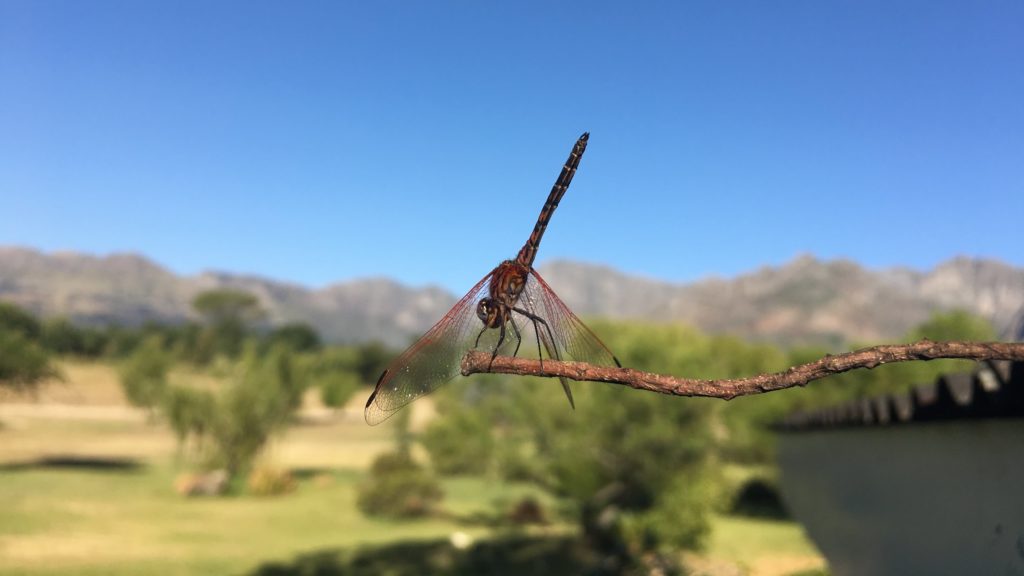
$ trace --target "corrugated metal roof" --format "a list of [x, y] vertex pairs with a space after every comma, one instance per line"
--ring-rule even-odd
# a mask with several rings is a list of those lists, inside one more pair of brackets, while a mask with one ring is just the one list
[[933, 383], [918, 386], [907, 392], [855, 400], [833, 407], [811, 411], [798, 411], [786, 417], [776, 428], [782, 431], [797, 431], [839, 427], [891, 425], [947, 420], [998, 418], [1024, 418], [1024, 363], [992, 362], [982, 364], [980, 368], [970, 373], [957, 373], [942, 376]]

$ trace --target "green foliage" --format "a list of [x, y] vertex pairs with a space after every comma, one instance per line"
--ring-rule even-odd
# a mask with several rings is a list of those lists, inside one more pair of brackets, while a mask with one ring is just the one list
[[194, 438], [197, 445], [202, 445], [213, 427], [217, 416], [217, 400], [212, 392], [187, 386], [175, 385], [170, 385], [165, 394], [162, 409], [180, 444], [184, 445], [189, 438]]
[[243, 291], [228, 289], [216, 289], [200, 293], [193, 301], [193, 308], [204, 318], [206, 326], [199, 336], [196, 348], [196, 359], [202, 363], [208, 362], [219, 353], [231, 358], [236, 358], [241, 352], [251, 323], [261, 318], [263, 313], [256, 297]]
[[5, 302], [0, 302], [0, 333], [16, 333], [31, 341], [38, 341], [42, 331], [40, 323], [32, 314], [13, 304]]
[[927, 321], [911, 331], [909, 339], [914, 340], [925, 338], [935, 341], [964, 340], [973, 341], [990, 341], [996, 339], [996, 333], [990, 322], [963, 310], [955, 310], [948, 312], [937, 312]]
[[271, 351], [264, 359], [251, 356], [244, 361], [242, 373], [224, 391], [218, 402], [218, 408], [212, 435], [219, 461], [233, 478], [248, 469], [274, 433], [284, 428], [292, 414], [299, 407], [304, 387], [295, 372], [293, 359], [287, 350], [279, 348]]
[[704, 548], [711, 531], [711, 520], [709, 508], [721, 495], [709, 473], [692, 475], [677, 475], [659, 495], [655, 505], [641, 512], [629, 514], [622, 521], [623, 538], [633, 550], [666, 549], [670, 550], [679, 549], [698, 550]]
[[486, 414], [481, 411], [467, 410], [457, 410], [446, 416], [443, 424], [429, 427], [421, 437], [420, 441], [429, 454], [433, 468], [442, 475], [483, 474], [493, 461], [494, 439], [491, 433], [491, 424]]
[[356, 363], [355, 370], [364, 382], [375, 383], [388, 364], [395, 356], [394, 352], [382, 344], [375, 342], [364, 344], [356, 346]]
[[[934, 382], [941, 374], [974, 369], [974, 362], [953, 360], [937, 360], [929, 362], [907, 362], [884, 365], [872, 370], [856, 370], [811, 383], [806, 387], [735, 399], [723, 407], [722, 416], [729, 434], [722, 446], [723, 455], [734, 461], [750, 463], [774, 463], [775, 436], [767, 431], [768, 426], [794, 410], [809, 410], [838, 404], [854, 399], [898, 392], [917, 385]], [[996, 332], [987, 321], [962, 311], [937, 312], [927, 321], [909, 332], [904, 340], [909, 342], [923, 338], [935, 340], [993, 340]], [[785, 361], [766, 363], [761, 370], [750, 370], [742, 375], [771, 371], [820, 359], [830, 350], [808, 347], [790, 350]]]
[[36, 342], [31, 340], [20, 332], [5, 329], [0, 331], [0, 387], [7, 387], [22, 391], [35, 389], [41, 381], [53, 377], [58, 377], [59, 373], [56, 368], [52, 366], [48, 354]]
[[54, 353], [62, 355], [77, 354], [83, 354], [86, 348], [86, 338], [84, 332], [65, 318], [53, 318], [43, 323], [40, 340], [43, 346]]
[[368, 478], [358, 487], [357, 506], [366, 515], [396, 518], [422, 516], [430, 513], [443, 497], [443, 493], [437, 481], [421, 466], [414, 461], [407, 452], [401, 451], [381, 455], [373, 462]]
[[182, 385], [172, 385], [167, 388], [161, 408], [182, 446], [192, 440], [197, 450], [204, 457], [203, 466], [211, 468], [224, 468], [232, 480], [238, 480], [246, 473], [274, 435], [284, 429], [300, 405], [306, 382], [296, 367], [292, 352], [285, 347], [273, 348], [266, 356], [258, 356], [251, 351], [241, 362], [237, 373], [219, 393]]
[[321, 393], [321, 400], [325, 406], [333, 408], [340, 408], [344, 406], [352, 396], [360, 387], [361, 383], [358, 377], [355, 373], [344, 371], [338, 371], [319, 377], [316, 381]]
[[146, 339], [121, 366], [120, 373], [120, 380], [126, 399], [134, 406], [142, 408], [154, 409], [161, 403], [168, 386], [167, 375], [172, 363], [172, 358], [163, 349], [163, 343], [161, 337], [155, 336]]
[[294, 476], [286, 470], [267, 466], [258, 466], [250, 474], [247, 483], [249, 493], [258, 496], [272, 496], [285, 494], [294, 491], [298, 485]]
[[[575, 388], [576, 412], [569, 408], [556, 380], [475, 377], [456, 383], [435, 399], [440, 415], [421, 437], [439, 471], [464, 472], [498, 471], [507, 477], [528, 477], [576, 503], [586, 534], [602, 531], [604, 540], [624, 544], [629, 533], [626, 518], [635, 524], [668, 498], [675, 478], [682, 476], [692, 483], [702, 482], [710, 467], [706, 466], [714, 445], [709, 426], [715, 410], [709, 401], [670, 398], [614, 386], [588, 383]], [[596, 331], [610, 335], [606, 341], [626, 366], [652, 371], [693, 375], [731, 375], [735, 352], [744, 348], [736, 339], [712, 340], [687, 327], [615, 324], [594, 323]], [[651, 515], [641, 532], [654, 534], [645, 541], [696, 545], [705, 531], [712, 502], [696, 498], [679, 502], [679, 522], [670, 534], [657, 532], [668, 525]], [[746, 346], [752, 350], [750, 364], [755, 367], [778, 360], [768, 347]], [[595, 525], [605, 510], [618, 510], [620, 521], [597, 529]]]
[[39, 342], [42, 332], [42, 326], [33, 315], [13, 304], [0, 301], [0, 386], [23, 391], [36, 389], [40, 382], [48, 378], [59, 376], [59, 372], [51, 363], [49, 356]]
[[251, 294], [240, 290], [230, 289], [214, 289], [200, 293], [194, 298], [192, 304], [194, 310], [205, 318], [209, 323], [214, 324], [226, 321], [237, 321], [243, 323], [256, 320], [262, 315], [258, 299]]
[[296, 352], [313, 352], [321, 349], [321, 341], [318, 332], [308, 324], [297, 322], [283, 325], [271, 331], [267, 338], [268, 346], [284, 346]]

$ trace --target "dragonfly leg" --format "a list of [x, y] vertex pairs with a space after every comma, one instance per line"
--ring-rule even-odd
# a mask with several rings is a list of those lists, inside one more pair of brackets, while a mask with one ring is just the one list
[[498, 341], [492, 353], [491, 359], [488, 365], [488, 371], [490, 371], [494, 360], [495, 359], [500, 348], [504, 341], [506, 334], [505, 324], [501, 322], [500, 327], [499, 337]]
[[512, 355], [515, 358], [522, 343], [522, 337], [517, 325], [510, 316], [510, 322], [517, 339], [517, 343], [514, 351]]
[[475, 342], [474, 347], [475, 348], [479, 347], [479, 341], [484, 332], [489, 328], [485, 325], [478, 334], [478, 335]]
[[[561, 360], [559, 351], [550, 326], [544, 319], [537, 315], [522, 309], [513, 308], [513, 310], [525, 316], [531, 320], [534, 326], [538, 341], [538, 353], [540, 357], [541, 367], [543, 371], [543, 360], [540, 351], [540, 345], [541, 335], [538, 328], [538, 324], [542, 324], [546, 330], [548, 341], [550, 341], [549, 352], [557, 361]], [[559, 379], [571, 407], [575, 410], [575, 406], [571, 390], [567, 381], [565, 378], [560, 377]]]
[[544, 326], [551, 345], [549, 352], [556, 360], [561, 361], [557, 345], [550, 327], [544, 319], [537, 315], [525, 310], [517, 308], [513, 308], [514, 311], [528, 318], [533, 323], [538, 342], [538, 353], [541, 364], [541, 369], [543, 369], [543, 360], [540, 348], [542, 338], [537, 324], [541, 324]]

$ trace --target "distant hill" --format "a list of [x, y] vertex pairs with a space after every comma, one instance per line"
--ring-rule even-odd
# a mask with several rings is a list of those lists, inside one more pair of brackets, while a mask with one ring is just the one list
[[[708, 331], [784, 343], [814, 342], [838, 345], [844, 342], [882, 340], [898, 337], [937, 310], [963, 308], [990, 319], [1000, 331], [1012, 330], [1024, 305], [1024, 270], [991, 260], [956, 258], [924, 272], [901, 268], [870, 270], [846, 260], [822, 261], [806, 255], [779, 267], [767, 267], [730, 279], [709, 279], [687, 284], [676, 284], [626, 275], [608, 267], [562, 261], [542, 265], [540, 273], [577, 315], [690, 323]], [[142, 256], [124, 253], [101, 257], [72, 253], [46, 253], [26, 248], [0, 248], [0, 299], [14, 302], [44, 316], [62, 315], [87, 324], [121, 323], [135, 325], [148, 321], [181, 322], [191, 317], [190, 302], [200, 291], [229, 286], [256, 294], [273, 324], [299, 320], [315, 326], [327, 340], [337, 342], [379, 340], [398, 347], [434, 324], [455, 301], [456, 296], [436, 287], [411, 288], [385, 278], [340, 283], [316, 290], [285, 282], [250, 276], [209, 272], [194, 276], [178, 276]]]

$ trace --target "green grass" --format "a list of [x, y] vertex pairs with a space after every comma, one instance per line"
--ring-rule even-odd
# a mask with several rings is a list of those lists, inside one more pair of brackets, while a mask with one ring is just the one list
[[713, 524], [714, 529], [705, 555], [713, 559], [726, 560], [744, 567], [757, 574], [790, 574], [823, 566], [823, 562], [815, 547], [806, 537], [801, 526], [793, 522], [722, 516], [715, 516]]
[[[173, 491], [174, 480], [178, 473], [173, 437], [164, 425], [149, 423], [142, 413], [125, 409], [116, 391], [115, 372], [106, 366], [80, 363], [67, 366], [68, 381], [58, 390], [43, 393], [38, 405], [15, 399], [0, 404], [0, 534], [0, 574], [46, 575], [51, 574], [105, 575], [132, 574], [242, 574], [273, 563], [287, 565], [300, 557], [326, 550], [350, 550], [363, 545], [393, 545], [401, 542], [442, 540], [459, 530], [481, 538], [496, 534], [481, 523], [461, 521], [493, 514], [497, 508], [537, 491], [524, 486], [476, 478], [447, 479], [443, 483], [447, 516], [407, 522], [371, 520], [355, 508], [356, 490], [372, 457], [391, 447], [392, 436], [387, 427], [367, 427], [357, 410], [317, 423], [294, 426], [270, 448], [267, 457], [274, 464], [304, 471], [295, 493], [277, 497], [184, 498]], [[706, 561], [744, 567], [755, 576], [780, 576], [822, 566], [820, 558], [795, 524], [718, 516], [708, 550], [700, 556]], [[572, 528], [562, 525], [542, 533], [564, 534]], [[540, 496], [549, 512], [557, 507], [550, 497]], [[733, 470], [734, 481], [744, 474]]]
[[[264, 561], [285, 559], [305, 550], [443, 537], [457, 530], [480, 533], [482, 529], [462, 526], [451, 520], [431, 519], [408, 522], [387, 522], [367, 518], [355, 509], [355, 487], [362, 474], [353, 471], [322, 475], [302, 482], [296, 492], [282, 497], [239, 497], [183, 499], [172, 491], [174, 471], [165, 463], [127, 471], [80, 469], [27, 468], [4, 471], [0, 477], [0, 528], [1, 572], [31, 574], [84, 573], [135, 574], [152, 572], [157, 565], [162, 574], [219, 574], [251, 570]], [[497, 493], [483, 481], [460, 480], [453, 486], [447, 485], [451, 507], [465, 513], [487, 510], [487, 499]]]

